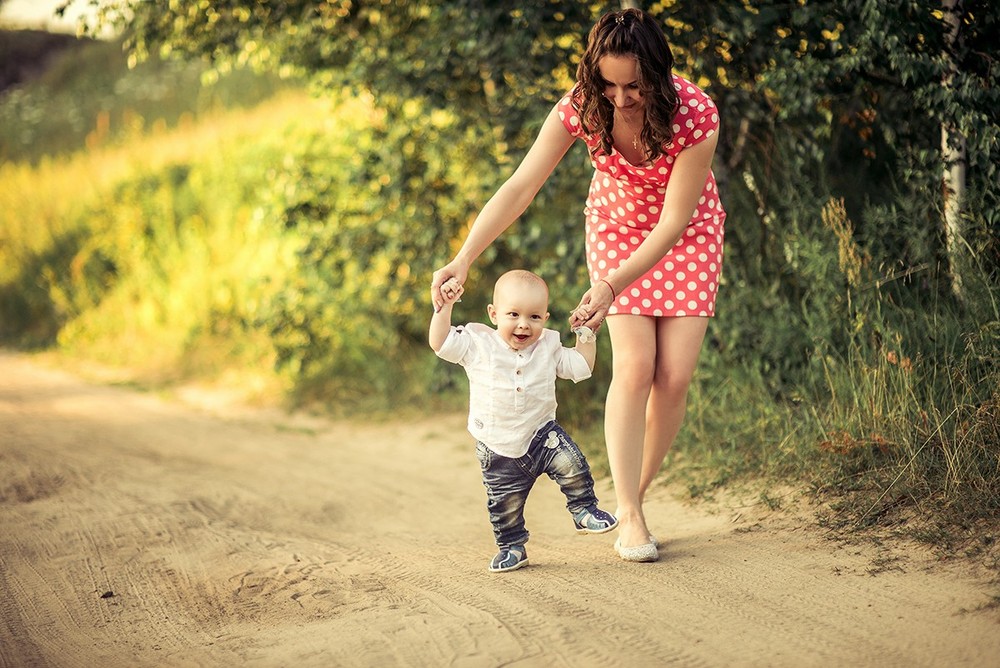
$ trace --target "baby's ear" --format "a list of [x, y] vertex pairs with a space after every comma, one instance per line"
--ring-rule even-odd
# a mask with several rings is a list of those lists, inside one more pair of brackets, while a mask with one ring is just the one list
[[543, 319], [543, 323], [548, 321], [550, 317], [550, 313], [548, 312], [546, 312]]
[[492, 324], [496, 325], [497, 323], [496, 314], [496, 310], [493, 304], [489, 304], [487, 307], [487, 312], [490, 320]]

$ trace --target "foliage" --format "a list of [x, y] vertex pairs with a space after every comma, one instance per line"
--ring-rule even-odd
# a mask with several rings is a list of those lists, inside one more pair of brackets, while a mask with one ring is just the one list
[[124, 149], [111, 147], [36, 164], [8, 164], [0, 167], [0, 181], [17, 187], [0, 189], [0, 206], [11, 221], [0, 230], [0, 337], [29, 347], [54, 343], [78, 357], [135, 368], [145, 382], [181, 379], [190, 375], [210, 376], [228, 369], [242, 369], [242, 375], [273, 388], [284, 384], [273, 376], [273, 347], [259, 328], [260, 313], [294, 266], [294, 250], [280, 228], [261, 216], [256, 200], [285, 149], [283, 131], [310, 102], [300, 95], [290, 100], [279, 99], [254, 111], [204, 119], [197, 128], [136, 140]]
[[[727, 128], [718, 166], [727, 193], [750, 200], [763, 224], [799, 197], [790, 190], [804, 186], [844, 200], [848, 212], [857, 223], [856, 234], [872, 245], [875, 257], [885, 257], [889, 271], [905, 271], [924, 262], [944, 266], [943, 285], [947, 286], [949, 263], [967, 262], [969, 258], [946, 255], [942, 225], [942, 128], [966, 139], [970, 197], [995, 200], [1000, 194], [997, 166], [1000, 162], [1000, 71], [995, 37], [1000, 17], [996, 4], [983, 0], [959, 3], [957, 37], [950, 41], [948, 19], [937, 0], [832, 0], [818, 3], [714, 3], [707, 7], [671, 2], [667, 20], [679, 45], [680, 66], [701, 73], [719, 104]], [[981, 242], [974, 250], [990, 276], [1000, 271], [1000, 230], [994, 216], [967, 232]], [[913, 203], [914, 217], [894, 229], [871, 225], [865, 208], [891, 206], [897, 202]], [[729, 256], [742, 267], [745, 258]]]
[[0, 160], [37, 161], [46, 156], [66, 155], [82, 148], [121, 142], [150, 131], [161, 131], [218, 109], [250, 106], [292, 85], [266, 73], [256, 74], [245, 68], [234, 69], [210, 84], [201, 84], [207, 68], [202, 64], [152, 59], [129, 69], [126, 64], [121, 41], [61, 40], [54, 42], [35, 39], [36, 31], [0, 31], [0, 59], [6, 68], [41, 70], [29, 81], [0, 90]]
[[[818, 143], [831, 138], [854, 145], [851, 160], [872, 167], [880, 149], [939, 146], [939, 126], [952, 125], [970, 140], [969, 165], [989, 184], [997, 161], [997, 78], [995, 36], [1000, 13], [990, 0], [960, 2], [958, 38], [950, 45], [946, 18], [937, 0], [826, 0], [816, 3], [760, 2], [701, 3], [670, 0], [650, 3], [646, 10], [665, 21], [681, 70], [700, 77], [722, 103], [730, 144], [740, 137], [771, 137], [775, 127], [801, 129], [797, 139], [811, 142], [806, 154], [823, 150]], [[106, 18], [128, 28], [127, 47], [139, 58], [157, 53], [205, 56], [224, 68], [236, 63], [297, 68], [332, 88], [345, 84], [373, 91], [378, 105], [420, 98], [432, 108], [444, 107], [465, 121], [491, 124], [497, 132], [513, 137], [538, 114], [538, 99], [551, 99], [571, 82], [584, 35], [599, 14], [618, 7], [616, 2], [485, 3], [480, 0], [452, 2], [355, 3], [294, 0], [272, 3], [171, 3], [166, 7], [129, 0], [104, 2]], [[735, 133], [745, 119], [752, 134]]]
[[92, 40], [85, 38], [76, 38], [68, 35], [35, 30], [10, 30], [0, 29], [0, 92], [38, 76], [38, 71], [44, 68], [46, 64], [66, 50], [77, 51], [81, 47], [91, 44]]
[[355, 3], [348, 0], [329, 2], [297, 0], [269, 3], [218, 2], [194, 4], [172, 3], [167, 7], [127, 0], [109, 4], [110, 19], [125, 22], [129, 31], [128, 47], [141, 58], [152, 53], [207, 57], [224, 68], [235, 62], [270, 67], [276, 62], [312, 76], [324, 86], [336, 89], [344, 85], [371, 91], [380, 107], [387, 108], [406, 100], [421, 100], [430, 108], [445, 108], [463, 123], [487, 124], [500, 143], [519, 136], [523, 127], [537, 116], [539, 98], [548, 99], [569, 86], [581, 40], [599, 11], [609, 4], [550, 0], [546, 2], [513, 4], [463, 0], [448, 3], [408, 2]]
[[[300, 391], [310, 398], [343, 399], [374, 393], [385, 395], [401, 387], [398, 363], [415, 347], [425, 348], [426, 276], [451, 250], [450, 242], [471, 201], [481, 196], [476, 180], [462, 177], [476, 161], [448, 160], [432, 149], [439, 141], [440, 128], [450, 127], [456, 119], [441, 112], [414, 133], [408, 123], [389, 124], [384, 114], [356, 104], [352, 112], [338, 112], [341, 118], [353, 117], [352, 142], [341, 133], [315, 133], [290, 146], [280, 172], [276, 171], [267, 216], [282, 225], [298, 240], [299, 275], [281, 291], [270, 326], [279, 352], [279, 362], [300, 379]], [[416, 115], [423, 111], [418, 104], [409, 104], [408, 113]], [[474, 136], [465, 155], [475, 156]], [[355, 380], [348, 385], [340, 381], [346, 376]]]

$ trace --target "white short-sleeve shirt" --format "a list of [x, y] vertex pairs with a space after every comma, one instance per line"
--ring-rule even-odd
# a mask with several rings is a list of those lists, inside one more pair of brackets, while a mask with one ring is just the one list
[[464, 366], [470, 381], [470, 409], [468, 423], [469, 433], [496, 453], [508, 457], [523, 456], [537, 430], [555, 418], [557, 404], [555, 391], [556, 377], [578, 382], [589, 378], [592, 372], [584, 356], [573, 348], [562, 347], [558, 331], [545, 329], [537, 342], [523, 350], [515, 351], [504, 342], [495, 329], [479, 322], [452, 328], [437, 354], [441, 359]]

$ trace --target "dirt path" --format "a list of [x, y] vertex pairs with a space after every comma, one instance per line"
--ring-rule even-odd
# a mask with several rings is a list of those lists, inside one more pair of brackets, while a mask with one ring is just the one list
[[[260, 412], [215, 414], [129, 390], [93, 385], [10, 354], [0, 354], [0, 667], [12, 666], [661, 666], [1000, 666], [1000, 612], [983, 608], [998, 591], [957, 565], [935, 565], [919, 552], [872, 576], [873, 562], [886, 553], [837, 545], [788, 518], [759, 516], [751, 509], [689, 507], [661, 490], [649, 505], [652, 526], [671, 541], [660, 562], [649, 565], [623, 564], [611, 550], [614, 535], [576, 536], [553, 483], [543, 478], [528, 503], [531, 566], [511, 574], [493, 575], [484, 569], [494, 550], [475, 458], [460, 415], [435, 416], [416, 424], [362, 424], [283, 417]], [[613, 498], [605, 482], [600, 496]]]

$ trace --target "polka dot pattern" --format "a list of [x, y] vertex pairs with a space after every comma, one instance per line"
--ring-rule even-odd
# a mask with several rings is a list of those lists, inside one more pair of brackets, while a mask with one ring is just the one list
[[[690, 81], [674, 74], [674, 84], [681, 98], [681, 105], [674, 120], [674, 137], [654, 164], [632, 165], [615, 149], [611, 155], [591, 153], [595, 170], [585, 208], [587, 265], [593, 284], [613, 272], [642, 242], [657, 224], [673, 164], [680, 151], [703, 141], [719, 130], [719, 116], [714, 102]], [[620, 293], [609, 314], [630, 314], [662, 317], [713, 316], [722, 265], [725, 213], [719, 195], [714, 175], [710, 172], [690, 222], [679, 240], [660, 262]], [[600, 144], [598, 138], [584, 132], [577, 112], [573, 107], [572, 92], [563, 97], [558, 106], [559, 117], [570, 134], [585, 141], [591, 150]]]

